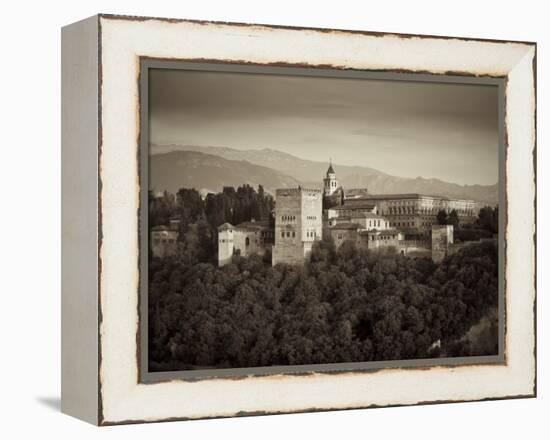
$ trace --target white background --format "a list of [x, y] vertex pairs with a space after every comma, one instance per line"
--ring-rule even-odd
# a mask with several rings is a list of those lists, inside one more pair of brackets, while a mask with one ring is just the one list
[[[2, 296], [0, 322], [0, 402], [3, 417], [0, 422], [0, 438], [47, 437], [62, 436], [84, 438], [107, 437], [208, 439], [245, 438], [277, 439], [286, 438], [429, 438], [462, 439], [489, 438], [546, 438], [550, 435], [547, 334], [550, 330], [544, 311], [548, 309], [549, 278], [544, 269], [548, 267], [549, 219], [547, 197], [549, 181], [548, 120], [550, 66], [546, 49], [550, 46], [548, 13], [542, 1], [406, 1], [336, 1], [332, 2], [266, 1], [169, 1], [154, 0], [71, 2], [21, 1], [3, 4], [0, 17], [1, 48], [0, 95], [1, 158], [0, 187], [2, 191], [0, 223], [0, 292]], [[410, 33], [534, 41], [538, 43], [538, 365], [538, 399], [364, 410], [96, 428], [59, 413], [60, 363], [60, 27], [99, 12], [137, 15]]]

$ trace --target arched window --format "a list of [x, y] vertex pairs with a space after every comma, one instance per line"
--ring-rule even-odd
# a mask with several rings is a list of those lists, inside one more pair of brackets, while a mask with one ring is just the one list
[[249, 247], [248, 246], [250, 245], [250, 241], [249, 237], [246, 237], [245, 242], [245, 246]]

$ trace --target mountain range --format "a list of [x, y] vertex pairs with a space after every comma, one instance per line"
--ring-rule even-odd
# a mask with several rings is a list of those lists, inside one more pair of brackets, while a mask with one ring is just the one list
[[[150, 168], [150, 177], [151, 187], [157, 191], [164, 190], [175, 192], [182, 187], [194, 187], [203, 193], [220, 191], [224, 185], [237, 186], [246, 183], [257, 187], [260, 183], [268, 191], [273, 193], [276, 188], [294, 187], [299, 185], [320, 188], [328, 166], [327, 162], [310, 161], [274, 149], [248, 150], [239, 150], [226, 147], [205, 147], [181, 145], [151, 145]], [[394, 176], [369, 167], [337, 165], [333, 164], [339, 183], [346, 188], [367, 188], [370, 194], [418, 193], [476, 200], [491, 205], [498, 204], [498, 185], [461, 185], [431, 178], [409, 178]]]

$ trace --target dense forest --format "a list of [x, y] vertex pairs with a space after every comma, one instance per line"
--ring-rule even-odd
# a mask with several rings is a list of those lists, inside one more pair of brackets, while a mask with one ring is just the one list
[[[498, 354], [497, 306], [498, 302], [498, 255], [496, 242], [486, 242], [470, 246], [436, 264], [428, 258], [407, 258], [390, 249], [384, 252], [372, 252], [356, 248], [353, 243], [345, 243], [337, 251], [331, 241], [320, 241], [314, 246], [310, 261], [302, 267], [286, 265], [271, 266], [271, 256], [233, 257], [232, 263], [219, 269], [216, 264], [217, 226], [227, 221], [234, 224], [254, 218], [269, 219], [274, 205], [273, 198], [262, 190], [245, 185], [236, 189], [227, 187], [220, 194], [209, 194], [204, 200], [196, 190], [182, 189], [174, 196], [167, 193], [162, 197], [150, 198], [150, 221], [152, 225], [167, 224], [174, 215], [181, 219], [177, 254], [161, 258], [149, 258], [149, 367], [151, 371], [368, 361]], [[489, 208], [484, 210], [473, 229], [489, 231], [498, 215], [496, 210]]]
[[[157, 371], [212, 367], [241, 367], [363, 361], [498, 354], [496, 311], [498, 299], [498, 261], [496, 244], [489, 242], [469, 247], [436, 265], [429, 259], [410, 259], [390, 251], [374, 253], [356, 249], [353, 244], [345, 244], [336, 251], [331, 242], [320, 242], [314, 247], [311, 262], [302, 267], [279, 265], [273, 268], [256, 255], [248, 258], [235, 257], [232, 264], [219, 268], [210, 263], [199, 263], [189, 266], [174, 257], [152, 260], [150, 273], [149, 336], [150, 370]], [[481, 332], [482, 336], [470, 341], [467, 332], [483, 318], [494, 316]]]

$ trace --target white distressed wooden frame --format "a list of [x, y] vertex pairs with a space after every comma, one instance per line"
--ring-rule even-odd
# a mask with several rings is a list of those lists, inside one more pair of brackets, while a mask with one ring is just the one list
[[[96, 424], [108, 424], [382, 406], [536, 396], [535, 286], [535, 188], [536, 103], [535, 74], [536, 46], [532, 43], [366, 33], [109, 16], [93, 17], [62, 29], [63, 60], [63, 176], [62, 411]], [[142, 384], [138, 379], [138, 300], [139, 118], [138, 77], [141, 57], [264, 64], [277, 64], [385, 71], [398, 71], [506, 77], [507, 186], [506, 273], [506, 364], [383, 370], [375, 372], [248, 377], [240, 380], [220, 379]]]

